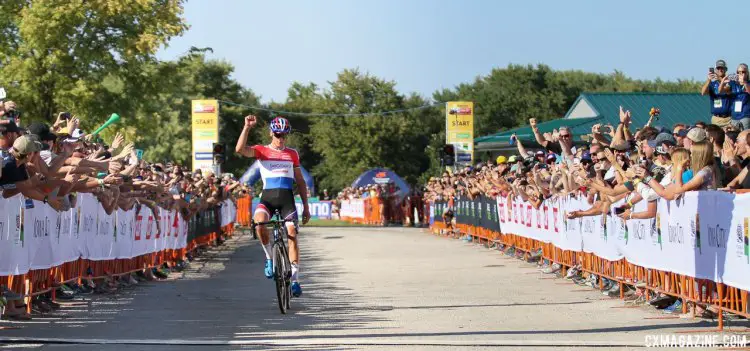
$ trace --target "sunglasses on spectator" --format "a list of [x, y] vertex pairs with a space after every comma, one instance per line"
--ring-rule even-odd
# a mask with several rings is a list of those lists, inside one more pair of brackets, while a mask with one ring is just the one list
[[747, 74], [747, 71], [743, 70], [739, 70], [738, 69], [737, 74]]
[[559, 137], [565, 139], [570, 138], [570, 134], [560, 134]]
[[279, 138], [277, 139], [282, 139], [287, 137], [288, 134], [286, 133], [274, 133], [274, 137]]

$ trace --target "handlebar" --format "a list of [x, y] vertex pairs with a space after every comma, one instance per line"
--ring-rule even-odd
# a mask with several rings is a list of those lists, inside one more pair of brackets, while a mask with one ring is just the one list
[[271, 220], [263, 222], [253, 222], [255, 221], [251, 220], [251, 225], [261, 225], [278, 224], [289, 223], [293, 223], [296, 221], [292, 220], [283, 219], [281, 220]]

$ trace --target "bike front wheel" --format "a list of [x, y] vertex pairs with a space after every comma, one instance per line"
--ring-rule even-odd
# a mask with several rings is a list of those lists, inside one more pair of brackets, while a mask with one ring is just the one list
[[274, 244], [273, 249], [273, 257], [274, 277], [276, 284], [277, 299], [280, 310], [282, 314], [286, 314], [290, 304], [291, 287], [287, 278], [287, 271], [291, 269], [287, 261], [286, 253], [282, 245]]

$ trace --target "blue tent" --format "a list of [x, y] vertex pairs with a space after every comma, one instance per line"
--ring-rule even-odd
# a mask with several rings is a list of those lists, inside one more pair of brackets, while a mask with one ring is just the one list
[[406, 182], [394, 172], [385, 168], [374, 168], [376, 169], [371, 169], [361, 174], [352, 184], [352, 188], [364, 187], [373, 184], [386, 184], [392, 181], [399, 189], [396, 195], [401, 198], [405, 197], [410, 192], [410, 188]]
[[[261, 179], [260, 168], [260, 163], [256, 160], [244, 173], [241, 177], [240, 180], [241, 183], [251, 186]], [[300, 166], [301, 171], [304, 179], [307, 186], [310, 190], [312, 194], [315, 194], [315, 190], [314, 185], [313, 178], [306, 169]]]

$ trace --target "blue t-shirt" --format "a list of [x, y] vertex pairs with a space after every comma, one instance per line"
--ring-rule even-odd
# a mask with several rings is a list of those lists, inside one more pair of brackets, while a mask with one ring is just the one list
[[738, 82], [734, 81], [730, 81], [729, 85], [732, 93], [732, 100], [731, 104], [732, 114], [732, 118], [735, 120], [740, 120], [746, 118], [750, 118], [750, 95], [745, 90], [744, 86]]
[[683, 184], [687, 184], [693, 177], [693, 171], [694, 170], [690, 169], [682, 172], [682, 180]]
[[719, 89], [720, 81], [712, 81], [709, 85], [709, 92], [711, 104], [711, 111], [712, 115], [717, 116], [730, 116], [732, 111], [731, 107], [731, 103], [730, 94], [720, 93], [718, 87]]

